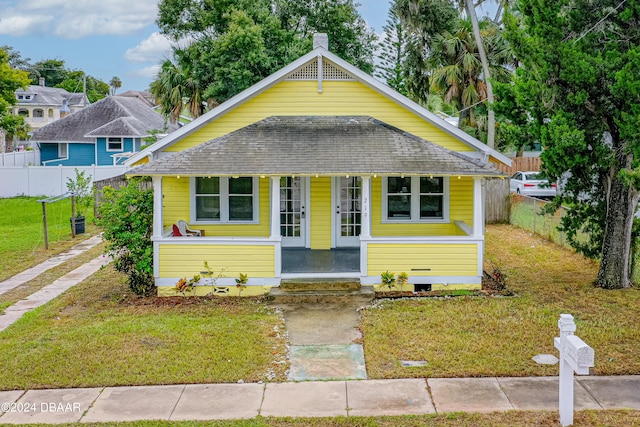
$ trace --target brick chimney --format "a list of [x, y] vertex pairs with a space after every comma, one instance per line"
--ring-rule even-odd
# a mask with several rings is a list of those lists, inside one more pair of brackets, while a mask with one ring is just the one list
[[325, 48], [323, 49], [328, 50], [329, 41], [328, 39], [328, 35], [325, 33], [314, 33], [313, 38], [313, 49], [320, 47]]

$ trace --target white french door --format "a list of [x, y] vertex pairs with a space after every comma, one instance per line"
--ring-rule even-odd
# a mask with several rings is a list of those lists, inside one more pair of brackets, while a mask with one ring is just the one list
[[280, 224], [283, 247], [305, 247], [306, 243], [306, 196], [307, 190], [306, 179], [301, 177], [280, 177]]
[[360, 241], [362, 210], [362, 181], [360, 177], [334, 177], [335, 211], [335, 218], [334, 222], [336, 247], [352, 247], [360, 245]]

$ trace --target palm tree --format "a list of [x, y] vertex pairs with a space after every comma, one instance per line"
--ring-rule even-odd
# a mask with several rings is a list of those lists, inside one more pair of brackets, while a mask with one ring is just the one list
[[156, 79], [151, 83], [150, 88], [151, 93], [155, 96], [156, 102], [161, 108], [161, 112], [173, 122], [178, 120], [184, 109], [194, 118], [201, 116], [206, 110], [207, 105], [203, 100], [202, 96], [204, 89], [198, 79], [193, 74], [189, 68], [173, 62], [167, 58], [163, 63]]
[[494, 102], [494, 98], [492, 86], [490, 69], [482, 38], [473, 0], [464, 0], [468, 15], [471, 20], [473, 28], [474, 36], [477, 46], [478, 53], [481, 61], [483, 72], [484, 81], [486, 85], [486, 89], [488, 105], [487, 143], [488, 147], [495, 148], [495, 113], [493, 108]]
[[[455, 0], [460, 11], [465, 10], [471, 22], [478, 53], [485, 83], [486, 97], [488, 104], [488, 133], [487, 144], [493, 148], [495, 144], [495, 115], [493, 109], [494, 98], [491, 83], [492, 77], [488, 59], [485, 51], [475, 8], [478, 5], [482, 4], [485, 0], [480, 0], [476, 3], [472, 0]], [[442, 31], [446, 28], [434, 28], [435, 20], [421, 16], [420, 11], [424, 10], [426, 4], [436, 5], [439, 2], [431, 2], [428, 0], [402, 0], [406, 5], [406, 10], [415, 12], [405, 16], [411, 26], [428, 31]], [[496, 2], [501, 3], [505, 0], [495, 0]]]
[[[428, 65], [431, 71], [431, 91], [442, 95], [445, 102], [454, 105], [460, 112], [460, 125], [476, 128], [487, 128], [487, 139], [491, 130], [491, 121], [487, 120], [486, 126], [479, 125], [474, 106], [489, 98], [490, 82], [484, 78], [486, 75], [471, 20], [461, 20], [453, 32], [446, 31], [434, 37]], [[489, 64], [489, 72], [497, 81], [506, 82], [511, 78], [511, 71], [507, 68], [512, 62], [512, 57], [498, 27], [486, 19], [479, 24], [482, 39], [484, 39], [488, 54], [485, 55]]]
[[115, 76], [110, 80], [109, 84], [111, 88], [111, 95], [115, 95], [117, 90], [118, 89], [122, 87], [122, 81], [116, 76]]

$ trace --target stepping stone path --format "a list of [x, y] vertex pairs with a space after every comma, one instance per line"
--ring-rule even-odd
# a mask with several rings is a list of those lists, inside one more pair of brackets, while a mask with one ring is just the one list
[[360, 343], [362, 336], [358, 329], [359, 317], [357, 310], [362, 304], [356, 301], [352, 302], [310, 304], [306, 303], [294, 304], [284, 304], [277, 306], [282, 310], [287, 330], [290, 345], [289, 354], [290, 369], [288, 379], [294, 381], [339, 380], [354, 379], [367, 379], [363, 347]]

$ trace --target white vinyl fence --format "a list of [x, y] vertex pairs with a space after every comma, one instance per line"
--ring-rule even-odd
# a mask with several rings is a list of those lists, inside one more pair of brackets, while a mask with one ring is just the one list
[[75, 169], [85, 172], [92, 177], [92, 181], [96, 181], [111, 178], [122, 174], [128, 169], [124, 166], [90, 166], [86, 167], [50, 166], [6, 166], [0, 168], [0, 198], [8, 198], [22, 195], [36, 197], [44, 196], [49, 197], [60, 195], [67, 192], [67, 179], [75, 179], [76, 174]]
[[0, 166], [13, 166], [36, 165], [40, 165], [40, 150], [31, 150], [29, 151], [18, 151], [7, 153], [0, 154]]

